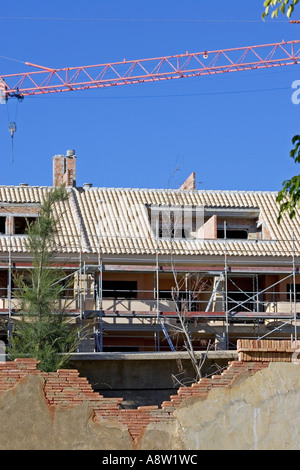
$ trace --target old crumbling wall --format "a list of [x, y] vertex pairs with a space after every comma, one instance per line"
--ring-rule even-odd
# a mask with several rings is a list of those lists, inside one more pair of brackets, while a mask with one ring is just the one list
[[239, 343], [239, 361], [232, 361], [224, 372], [220, 375], [202, 379], [191, 387], [183, 387], [160, 406], [150, 406], [127, 409], [122, 409], [122, 398], [106, 398], [93, 391], [86, 378], [80, 377], [77, 370], [59, 370], [54, 373], [43, 373], [37, 369], [37, 362], [32, 359], [21, 359], [0, 364], [0, 449], [34, 449], [87, 449], [118, 450], [136, 449], [159, 450], [244, 449], [299, 449], [300, 417], [300, 366], [296, 352], [297, 347], [289, 342], [264, 342]]
[[299, 364], [281, 363], [271, 363], [269, 367], [250, 377], [236, 387], [212, 390], [205, 402], [198, 400], [192, 404], [183, 406], [175, 412], [176, 417], [181, 428], [181, 432], [184, 437], [185, 448], [193, 449], [232, 450], [295, 450], [300, 448], [300, 368]]

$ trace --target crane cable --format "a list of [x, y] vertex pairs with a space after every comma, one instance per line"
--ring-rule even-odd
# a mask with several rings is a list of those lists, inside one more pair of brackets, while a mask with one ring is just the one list
[[18, 105], [19, 100], [17, 100], [16, 103], [15, 112], [15, 116], [14, 121], [11, 121], [10, 119], [9, 108], [8, 102], [6, 106], [7, 107], [8, 127], [8, 131], [10, 132], [11, 136], [11, 161], [13, 164], [14, 160], [14, 133], [16, 132], [17, 128], [16, 123], [17, 119]]
[[[23, 100], [17, 98], [17, 101], [15, 111], [15, 117], [14, 121], [10, 121], [8, 100], [6, 100], [7, 113], [8, 117], [8, 129], [11, 135], [11, 160], [13, 164], [14, 158], [14, 133], [16, 132], [17, 128], [16, 124], [18, 107], [18, 102]], [[0, 58], [3, 59], [9, 60], [20, 63], [26, 64], [26, 62], [21, 60], [5, 56], [0, 55]]]

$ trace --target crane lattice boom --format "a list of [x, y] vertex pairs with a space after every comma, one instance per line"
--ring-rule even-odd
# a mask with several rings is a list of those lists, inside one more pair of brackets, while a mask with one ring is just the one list
[[54, 69], [26, 62], [25, 64], [39, 69], [29, 72], [5, 75], [0, 75], [0, 91], [5, 99], [16, 96], [21, 97], [27, 96], [114, 86], [149, 82], [230, 72], [266, 68], [296, 64], [300, 61], [300, 40], [292, 41], [221, 50], [190, 53], [154, 58], [135, 60], [124, 60], [120, 62]]

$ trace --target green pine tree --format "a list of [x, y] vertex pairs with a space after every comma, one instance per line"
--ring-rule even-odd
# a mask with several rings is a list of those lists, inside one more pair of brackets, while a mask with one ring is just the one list
[[63, 185], [48, 192], [43, 202], [36, 222], [27, 227], [27, 245], [32, 257], [32, 268], [26, 275], [16, 276], [15, 281], [21, 306], [21, 312], [20, 319], [14, 321], [10, 337], [8, 349], [8, 355], [11, 360], [20, 357], [32, 357], [39, 361], [39, 368], [44, 371], [54, 371], [67, 365], [70, 354], [76, 349], [78, 342], [78, 329], [71, 325], [69, 318], [64, 312], [58, 309], [58, 301], [62, 296], [65, 287], [61, 281], [65, 276], [62, 270], [54, 267], [55, 239], [57, 235], [58, 220], [55, 216], [55, 207], [60, 207], [60, 204], [68, 199], [68, 193]]

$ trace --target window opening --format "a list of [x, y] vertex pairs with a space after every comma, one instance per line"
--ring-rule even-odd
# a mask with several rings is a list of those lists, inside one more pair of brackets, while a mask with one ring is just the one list
[[102, 280], [102, 296], [108, 298], [137, 298], [137, 281], [116, 281]]
[[6, 221], [6, 217], [4, 216], [0, 216], [0, 235], [3, 234], [5, 234], [6, 230], [5, 229]]
[[19, 217], [14, 217], [14, 233], [17, 235], [22, 234], [26, 234], [29, 225], [30, 226], [36, 219], [36, 217], [23, 217], [17, 216]]

